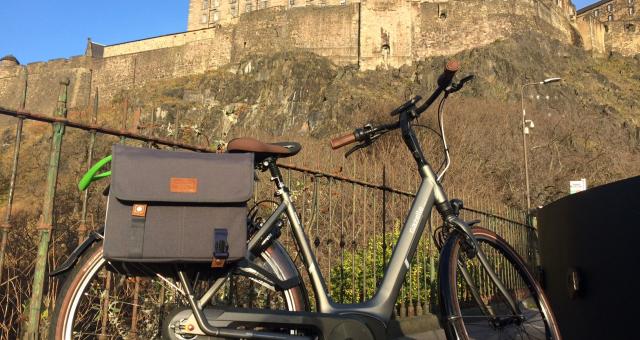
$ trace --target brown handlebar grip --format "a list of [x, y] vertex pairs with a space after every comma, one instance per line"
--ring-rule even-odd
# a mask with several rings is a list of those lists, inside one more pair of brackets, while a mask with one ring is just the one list
[[342, 136], [331, 139], [331, 146], [333, 150], [340, 148], [344, 146], [352, 143], [356, 141], [355, 134], [351, 132]]
[[446, 65], [444, 72], [439, 76], [437, 81], [439, 88], [443, 89], [447, 88], [452, 82], [453, 78], [460, 67], [460, 62], [456, 60], [449, 60]]
[[457, 60], [449, 60], [446, 65], [445, 67], [445, 71], [452, 72], [454, 73], [458, 71], [460, 67], [460, 62]]

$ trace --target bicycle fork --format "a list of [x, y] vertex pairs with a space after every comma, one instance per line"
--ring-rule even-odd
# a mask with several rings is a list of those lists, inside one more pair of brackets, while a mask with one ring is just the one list
[[[472, 233], [468, 224], [455, 215], [451, 215], [447, 220], [455, 229], [461, 231], [465, 237], [464, 243], [466, 241], [473, 250], [473, 254], [470, 258], [474, 256], [478, 258], [482, 266], [496, 286], [507, 302], [512, 313], [521, 317], [522, 313], [519, 307], [510, 294], [502, 281], [498, 276], [489, 262]], [[463, 263], [458, 261], [457, 265], [469, 287], [474, 298], [478, 303], [483, 312], [489, 315], [494, 319], [496, 318], [494, 311], [487, 307], [484, 303], [477, 289], [473, 284], [470, 276]]]

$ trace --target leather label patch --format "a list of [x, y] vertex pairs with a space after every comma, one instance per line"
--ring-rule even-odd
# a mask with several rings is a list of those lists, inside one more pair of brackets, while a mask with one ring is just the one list
[[132, 216], [139, 217], [146, 217], [147, 205], [145, 204], [134, 204], [132, 207]]
[[172, 177], [170, 180], [170, 191], [174, 193], [196, 193], [198, 189], [198, 182], [197, 178], [179, 178]]

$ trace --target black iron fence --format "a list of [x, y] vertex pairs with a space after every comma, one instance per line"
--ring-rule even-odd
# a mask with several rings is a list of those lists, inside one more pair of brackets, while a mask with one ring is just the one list
[[[103, 221], [105, 200], [99, 184], [81, 194], [73, 189], [80, 169], [88, 167], [94, 160], [96, 149], [108, 150], [108, 145], [116, 142], [208, 152], [215, 152], [209, 145], [199, 146], [180, 142], [178, 131], [169, 138], [154, 137], [154, 114], [144, 135], [137, 128], [126, 130], [126, 118], [121, 129], [97, 125], [97, 97], [87, 123], [67, 118], [67, 82], [63, 82], [57, 110], [53, 116], [0, 108], [0, 118], [13, 125], [10, 117], [15, 117], [15, 135], [3, 135], [0, 181], [4, 214], [0, 228], [0, 339], [15, 338], [20, 335], [30, 339], [45, 329], [54, 306], [59, 281], [47, 277], [47, 271], [58, 265], [75, 245]], [[411, 190], [391, 187], [388, 172], [383, 166], [365, 166], [354, 158], [352, 162], [342, 160], [339, 173], [324, 172], [296, 165], [295, 160], [281, 163], [285, 177], [333, 298], [340, 302], [358, 302], [372, 297], [381, 278], [413, 198]], [[462, 213], [466, 219], [481, 219], [483, 225], [503, 236], [532, 265], [536, 263], [537, 241], [535, 230], [526, 223], [524, 213], [492, 201], [448, 188], [450, 196], [462, 198], [468, 207]], [[429, 236], [425, 235], [413, 260], [397, 303], [397, 318], [431, 313], [437, 300], [436, 287], [437, 250]], [[268, 214], [272, 208], [273, 186], [267, 177], [260, 175], [256, 183], [254, 203], [260, 203], [260, 214]], [[305, 272], [290, 234], [286, 231], [281, 239], [296, 260], [301, 273]], [[418, 184], [416, 177], [395, 172], [395, 184], [401, 177], [404, 188], [416, 188]], [[142, 304], [137, 293], [140, 280], [136, 279], [130, 304], [135, 307]], [[428, 230], [429, 234], [442, 223], [437, 214], [431, 214]], [[45, 145], [32, 135], [48, 133], [54, 133], [49, 145]], [[32, 183], [33, 177], [46, 179], [45, 186]], [[66, 153], [63, 147], [63, 139], [74, 147]], [[135, 333], [135, 318], [129, 331]]]

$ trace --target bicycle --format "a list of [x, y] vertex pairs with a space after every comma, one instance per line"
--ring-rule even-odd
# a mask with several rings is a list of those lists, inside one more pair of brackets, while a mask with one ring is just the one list
[[[453, 82], [460, 63], [451, 60], [439, 77], [436, 91], [420, 105], [421, 97], [416, 96], [391, 112], [398, 122], [374, 126], [369, 124], [330, 142], [333, 149], [357, 143], [346, 155], [370, 145], [385, 133], [400, 129], [404, 141], [416, 162], [422, 180], [378, 288], [372, 299], [357, 304], [337, 304], [327, 295], [327, 287], [277, 164], [276, 159], [294, 155], [300, 151], [300, 145], [292, 142], [266, 144], [246, 137], [229, 142], [228, 152], [253, 152], [256, 156], [256, 170], [269, 171], [280, 203], [270, 216], [250, 233], [245, 260], [217, 270], [181, 265], [161, 269], [145, 264], [134, 264], [127, 268], [157, 278], [155, 283], [118, 276], [119, 265], [106, 262], [102, 257], [102, 231], [93, 232], [52, 275], [69, 274], [60, 292], [50, 328], [50, 338], [69, 339], [137, 332], [151, 338], [159, 335], [170, 340], [225, 338], [248, 339], [384, 339], [388, 337], [386, 327], [392, 317], [394, 306], [410, 263], [425, 229], [426, 222], [434, 205], [445, 223], [435, 233], [434, 238], [440, 249], [439, 278], [441, 310], [440, 320], [448, 339], [472, 339], [508, 336], [516, 338], [561, 339], [557, 324], [543, 291], [520, 257], [500, 236], [476, 225], [478, 221], [465, 222], [459, 216], [462, 201], [448, 199], [440, 181], [450, 164], [443, 124], [443, 104], [450, 94], [460, 90], [472, 76]], [[440, 130], [446, 157], [444, 169], [437, 175], [426, 160], [411, 124], [443, 94], [438, 111]], [[311, 311], [307, 292], [300, 275], [290, 256], [278, 240], [284, 222], [282, 216], [286, 216], [313, 289], [316, 311]], [[82, 182], [85, 186], [94, 179], [109, 176], [97, 171], [109, 161], [105, 159], [88, 171]], [[144, 323], [150, 329], [126, 328], [127, 322], [140, 316], [154, 319]], [[147, 308], [142, 312], [130, 305], [113, 302], [115, 298], [132, 295], [139, 307]], [[142, 286], [149, 295], [142, 299], [134, 293]], [[488, 283], [475, 281], [489, 277]], [[239, 288], [245, 294], [234, 294]], [[111, 294], [117, 288], [114, 299]]]

